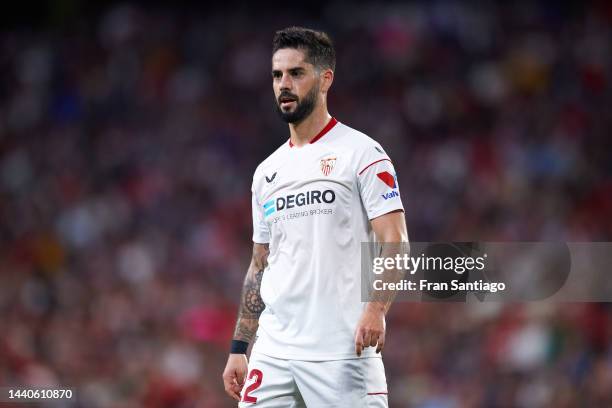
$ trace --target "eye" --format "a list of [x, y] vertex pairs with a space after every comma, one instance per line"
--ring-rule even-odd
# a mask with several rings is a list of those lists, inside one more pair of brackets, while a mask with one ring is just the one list
[[281, 72], [277, 71], [273, 71], [275, 72], [272, 72], [272, 77], [275, 79], [277, 79], [281, 77], [282, 76]]

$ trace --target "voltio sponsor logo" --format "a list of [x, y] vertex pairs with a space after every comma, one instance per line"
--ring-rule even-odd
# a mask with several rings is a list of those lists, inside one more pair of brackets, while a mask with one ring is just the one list
[[392, 191], [388, 193], [382, 194], [382, 197], [386, 200], [394, 197], [398, 197], [399, 195], [399, 193], [395, 190]]

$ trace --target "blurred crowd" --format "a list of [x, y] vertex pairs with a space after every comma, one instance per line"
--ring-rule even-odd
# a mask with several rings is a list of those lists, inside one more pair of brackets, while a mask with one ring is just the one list
[[[287, 129], [274, 113], [270, 73], [271, 41], [274, 31], [293, 24], [327, 30], [335, 41], [338, 57], [335, 81], [329, 97], [330, 111], [337, 119], [376, 138], [390, 154], [397, 170], [411, 240], [420, 241], [606, 241], [612, 238], [612, 7], [604, 2], [571, 6], [540, 2], [510, 4], [441, 2], [410, 4], [329, 2], [290, 12], [241, 6], [213, 9], [116, 4], [92, 16], [61, 18], [63, 9], [36, 26], [20, 25], [0, 32], [0, 385], [41, 384], [74, 388], [78, 398], [71, 406], [92, 408], [233, 407], [223, 390], [221, 376], [234, 324], [240, 289], [251, 251], [250, 183], [255, 166], [289, 137]], [[449, 408], [460, 407], [612, 407], [612, 308], [605, 304], [397, 303], [390, 311], [385, 355], [391, 407]]]

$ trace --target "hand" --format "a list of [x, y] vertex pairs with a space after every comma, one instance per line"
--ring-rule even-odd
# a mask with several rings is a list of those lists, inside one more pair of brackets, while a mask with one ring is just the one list
[[358, 322], [355, 335], [355, 348], [357, 356], [361, 356], [361, 353], [364, 348], [378, 346], [375, 353], [380, 353], [384, 347], [385, 339], [385, 317], [384, 308], [374, 303], [369, 303], [364, 310], [364, 311]]
[[248, 369], [248, 361], [246, 355], [242, 354], [230, 354], [229, 356], [222, 376], [226, 393], [234, 399], [240, 402], [240, 393], [243, 388]]

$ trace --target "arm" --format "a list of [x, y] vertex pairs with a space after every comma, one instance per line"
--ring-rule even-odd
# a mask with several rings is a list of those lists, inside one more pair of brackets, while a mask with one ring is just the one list
[[[385, 315], [388, 311], [395, 296], [395, 291], [379, 291], [374, 294], [375, 298], [370, 300], [367, 304], [357, 326], [355, 340], [356, 354], [360, 356], [363, 348], [371, 346], [377, 346], [376, 353], [381, 352], [384, 347], [385, 339]], [[371, 220], [371, 225], [377, 240], [382, 244], [381, 257], [394, 257], [399, 253], [403, 253], [408, 250], [408, 235], [403, 211], [397, 210]], [[389, 271], [388, 279], [395, 281], [401, 280], [404, 272], [400, 270]]]
[[[255, 336], [258, 326], [258, 320], [265, 307], [260, 295], [260, 288], [264, 270], [267, 265], [267, 259], [269, 252], [269, 248], [268, 244], [262, 244], [254, 243], [252, 257], [243, 285], [239, 310], [233, 340], [243, 342], [249, 344]], [[239, 394], [243, 386], [247, 371], [248, 362], [245, 354], [241, 353], [230, 353], [223, 375], [223, 379], [226, 392], [234, 399], [239, 400], [240, 396]]]
[[253, 248], [253, 255], [244, 282], [242, 290], [241, 301], [235, 329], [233, 339], [250, 343], [254, 337], [258, 327], [258, 320], [265, 307], [260, 295], [260, 288], [264, 270], [267, 265], [267, 259], [269, 252], [269, 248], [268, 244], [262, 244], [254, 243]]

